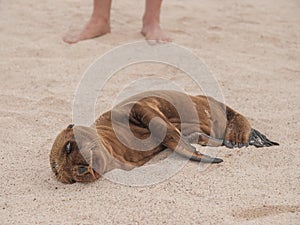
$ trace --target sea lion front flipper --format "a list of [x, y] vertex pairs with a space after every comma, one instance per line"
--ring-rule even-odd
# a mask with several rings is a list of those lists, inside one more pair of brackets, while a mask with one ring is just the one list
[[162, 131], [166, 131], [162, 144], [166, 147], [191, 160], [196, 161], [207, 163], [220, 163], [224, 161], [219, 158], [215, 158], [205, 155], [201, 153], [186, 140], [182, 136], [180, 132], [158, 109], [155, 110], [154, 108], [141, 105], [137, 104], [133, 107], [134, 113], [131, 114], [136, 116], [135, 117], [140, 119], [140, 121], [144, 126], [149, 127], [151, 122], [151, 130], [154, 134], [159, 136], [163, 135]]
[[258, 131], [254, 129], [251, 129], [251, 131], [249, 139], [249, 145], [254, 145], [256, 147], [268, 147], [276, 145], [279, 145], [279, 143], [274, 142], [270, 140], [264, 135], [262, 134]]
[[174, 147], [173, 143], [170, 143], [166, 142], [165, 145], [170, 149], [185, 157], [189, 158], [190, 160], [195, 161], [206, 163], [219, 163], [223, 162], [223, 160], [219, 158], [216, 158], [203, 154], [199, 151], [193, 146], [182, 138], [181, 138], [175, 148]]

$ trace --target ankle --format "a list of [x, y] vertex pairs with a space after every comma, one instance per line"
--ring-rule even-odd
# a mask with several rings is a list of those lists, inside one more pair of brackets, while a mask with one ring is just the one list
[[160, 21], [159, 16], [147, 15], [145, 14], [143, 17], [143, 26], [159, 25], [160, 23]]
[[94, 22], [95, 23], [99, 23], [108, 24], [108, 25], [110, 24], [110, 20], [109, 16], [98, 15], [98, 14], [93, 13], [90, 19], [90, 21]]

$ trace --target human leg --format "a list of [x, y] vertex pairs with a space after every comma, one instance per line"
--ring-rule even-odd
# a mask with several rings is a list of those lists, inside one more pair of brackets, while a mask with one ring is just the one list
[[110, 32], [110, 18], [111, 0], [94, 0], [93, 12], [89, 21], [84, 27], [81, 31], [67, 34], [63, 39], [65, 42], [70, 44], [75, 43], [80, 41], [97, 37], [105, 34]]
[[158, 42], [167, 42], [171, 41], [171, 38], [164, 32], [160, 26], [160, 13], [162, 2], [162, 0], [146, 0], [145, 11], [143, 18], [143, 27], [141, 33], [145, 36], [146, 40], [154, 40]]

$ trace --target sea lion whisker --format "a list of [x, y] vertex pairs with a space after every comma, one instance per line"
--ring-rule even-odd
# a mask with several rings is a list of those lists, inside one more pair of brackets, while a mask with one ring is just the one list
[[96, 178], [96, 177], [94, 173], [94, 171], [92, 167], [93, 163], [93, 152], [94, 151], [90, 150], [90, 160], [88, 168], [88, 172], [92, 175], [95, 180]]

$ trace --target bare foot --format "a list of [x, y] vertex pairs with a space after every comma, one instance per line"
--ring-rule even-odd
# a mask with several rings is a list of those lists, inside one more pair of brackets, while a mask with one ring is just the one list
[[160, 23], [155, 22], [153, 23], [144, 23], [143, 26], [141, 33], [144, 35], [146, 40], [150, 41], [154, 41], [159, 43], [162, 42], [162, 43], [167, 42], [171, 42], [172, 40], [162, 29], [159, 24]]
[[95, 19], [92, 17], [88, 23], [85, 26], [82, 31], [73, 33], [70, 33], [63, 37], [63, 41], [70, 44], [76, 43], [83, 40], [90, 39], [100, 36], [101, 36], [107, 33], [110, 33], [110, 26], [109, 22], [103, 19]]

